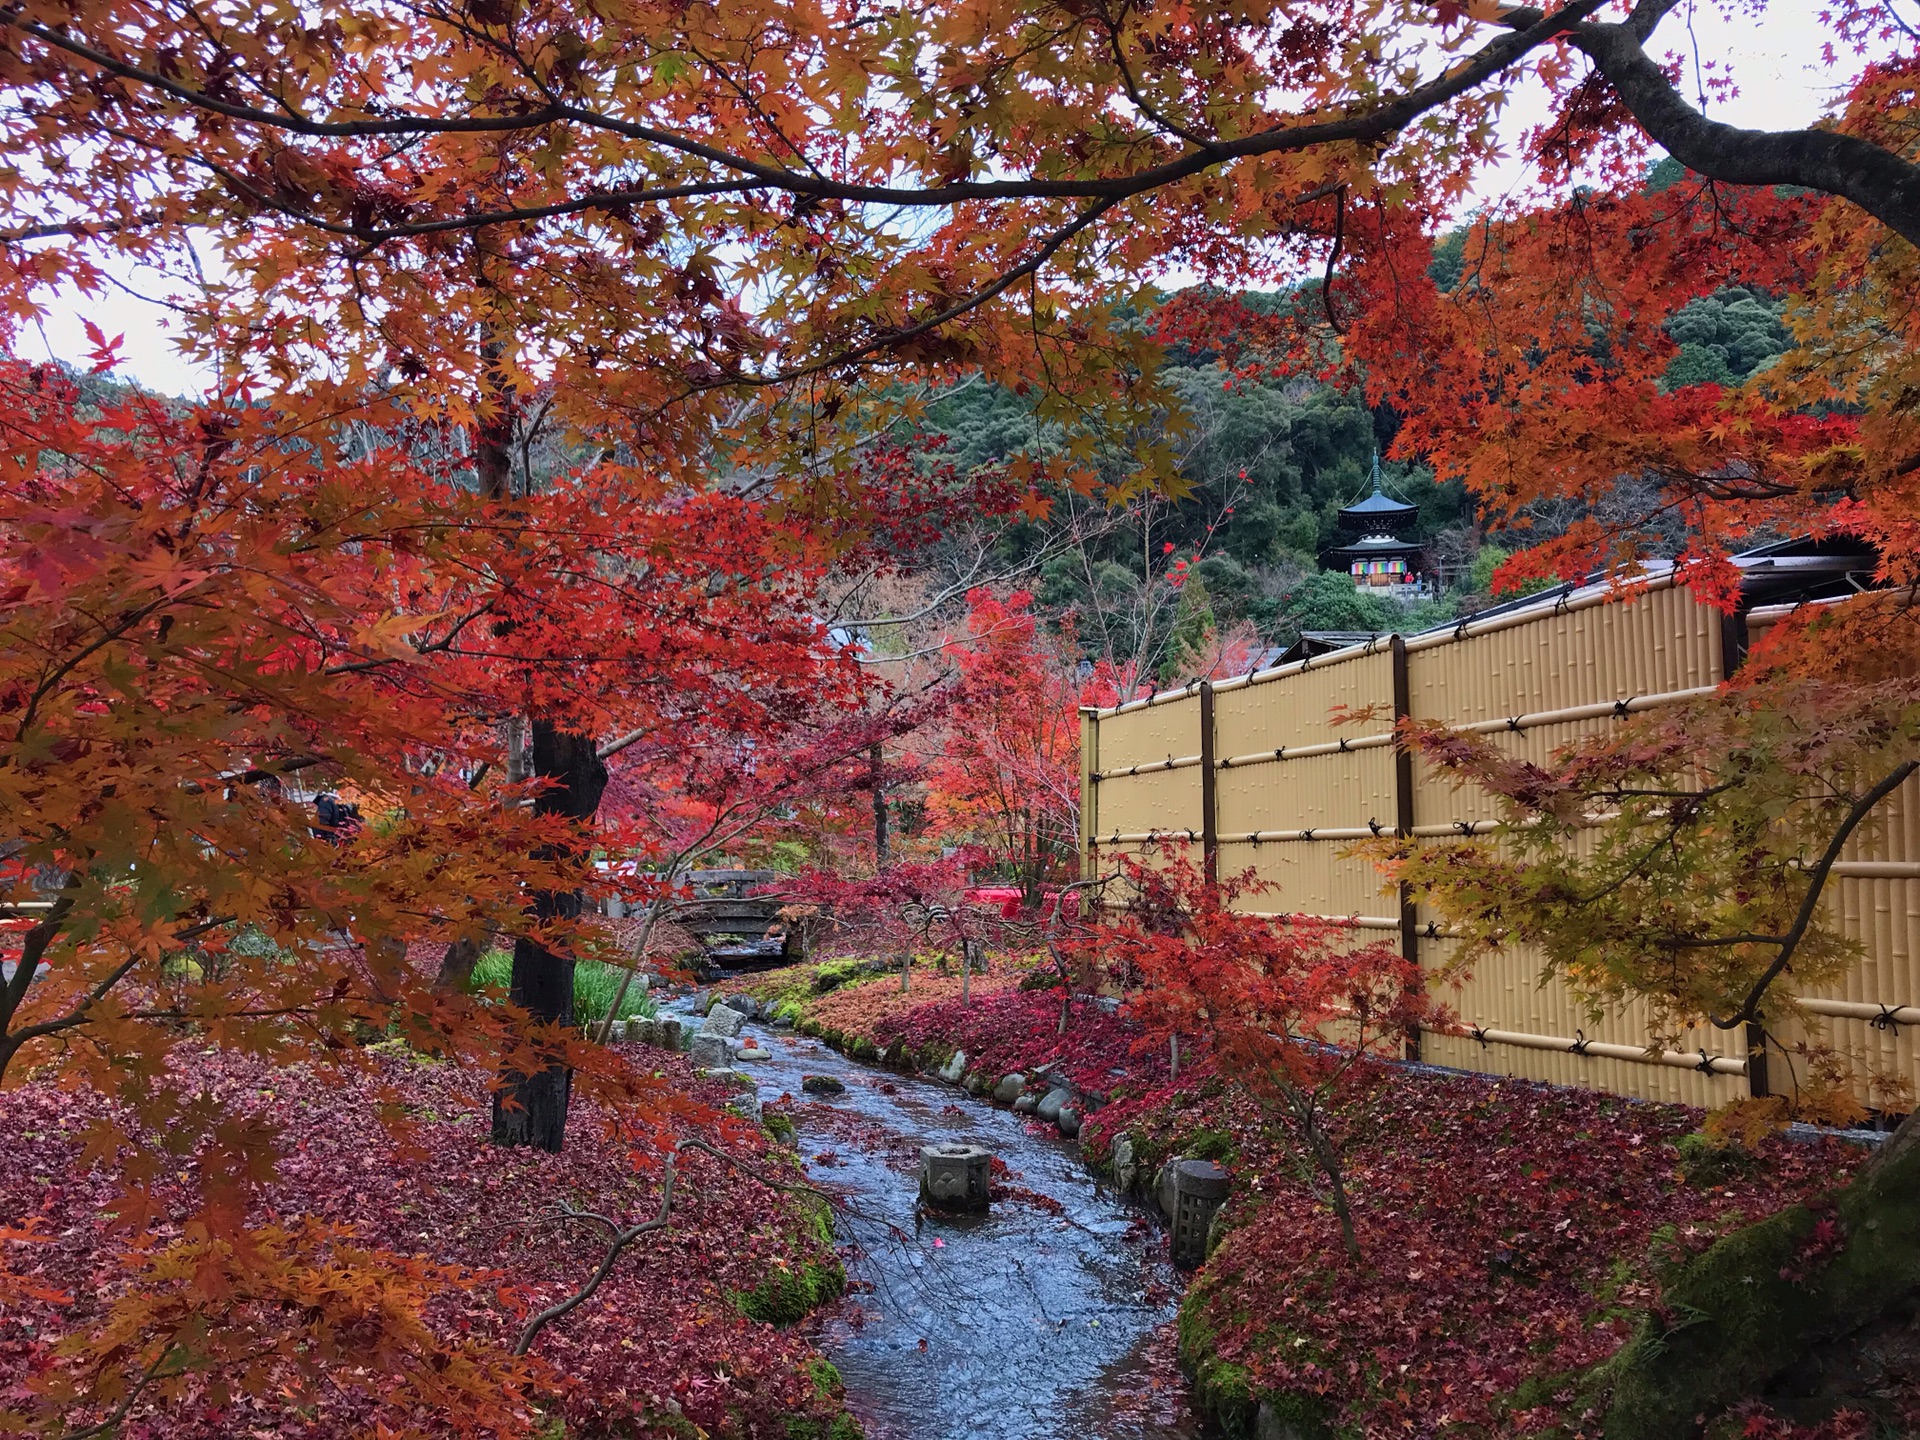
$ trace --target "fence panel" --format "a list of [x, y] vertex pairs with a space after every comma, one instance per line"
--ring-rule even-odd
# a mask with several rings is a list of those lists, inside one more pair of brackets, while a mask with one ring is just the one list
[[[1744, 1033], [1700, 1029], [1650, 1057], [1646, 1009], [1631, 1005], [1595, 1020], [1557, 980], [1543, 980], [1540, 954], [1513, 946], [1458, 972], [1456, 946], [1431, 915], [1403, 912], [1372, 866], [1345, 853], [1358, 838], [1399, 829], [1424, 840], [1493, 831], [1499, 812], [1491, 798], [1400, 754], [1390, 741], [1396, 713], [1484, 732], [1510, 753], [1544, 764], [1559, 747], [1608, 729], [1625, 716], [1710, 691], [1725, 674], [1726, 622], [1683, 590], [1657, 582], [1625, 598], [1593, 592], [1405, 642], [1386, 642], [1084, 716], [1083, 815], [1089, 873], [1114, 852], [1165, 854], [1149, 837], [1191, 837], [1195, 855], [1207, 844], [1223, 876], [1251, 869], [1274, 890], [1244, 900], [1245, 909], [1356, 919], [1356, 941], [1398, 937], [1430, 974], [1436, 997], [1459, 1014], [1469, 1033], [1424, 1035], [1422, 1057], [1441, 1064], [1710, 1107], [1763, 1086], [1785, 1091], [1793, 1081], [1781, 1059], [1749, 1066]], [[1852, 844], [1831, 885], [1828, 904], [1865, 957], [1840, 983], [1804, 994], [1811, 1031], [1850, 1057], [1859, 1070], [1920, 1082], [1920, 783], [1909, 783]], [[1774, 617], [1755, 612], [1755, 634]]]

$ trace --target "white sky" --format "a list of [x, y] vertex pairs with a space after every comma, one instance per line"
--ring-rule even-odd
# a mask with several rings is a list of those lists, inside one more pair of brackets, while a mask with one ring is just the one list
[[[1662, 51], [1686, 53], [1696, 42], [1702, 57], [1725, 56], [1740, 87], [1737, 95], [1710, 104], [1715, 118], [1746, 127], [1775, 129], [1805, 125], [1831, 104], [1857, 66], [1846, 62], [1832, 71], [1821, 62], [1821, 48], [1832, 32], [1819, 19], [1825, 0], [1770, 0], [1763, 18], [1743, 15], [1729, 19], [1712, 0], [1685, 0], [1657, 33]], [[116, 289], [90, 300], [71, 295], [47, 315], [39, 333], [21, 336], [22, 354], [76, 360], [88, 350], [79, 319], [89, 315], [109, 336], [124, 333], [122, 372], [155, 389], [176, 394], [202, 390], [211, 376], [187, 363], [176, 353], [166, 325], [167, 311]], [[1523, 96], [1508, 114], [1509, 133], [1515, 136], [1546, 117], [1537, 96]], [[1524, 181], [1520, 165], [1511, 164], [1488, 174], [1478, 191], [1482, 199], [1497, 199], [1505, 188]], [[121, 275], [133, 290], [154, 291], [157, 282], [129, 273]], [[1688, 61], [1685, 84], [1692, 88], [1692, 66]], [[1687, 19], [1691, 10], [1693, 35], [1689, 42]]]

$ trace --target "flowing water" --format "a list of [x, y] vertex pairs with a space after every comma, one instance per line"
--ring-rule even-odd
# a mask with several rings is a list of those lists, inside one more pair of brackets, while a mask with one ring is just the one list
[[[773, 1057], [739, 1067], [753, 1076], [765, 1106], [789, 1096], [809, 1179], [845, 1200], [839, 1230], [856, 1249], [848, 1264], [850, 1295], [823, 1321], [820, 1347], [843, 1373], [850, 1407], [873, 1440], [1189, 1440], [1201, 1433], [1173, 1364], [1166, 1327], [1175, 1314], [1179, 1279], [1167, 1261], [1164, 1235], [1140, 1208], [1099, 1184], [1057, 1134], [945, 1085], [867, 1067], [793, 1032], [751, 1024], [747, 1029]], [[986, 1146], [1006, 1164], [1005, 1193], [985, 1216], [960, 1219], [921, 1214], [916, 1207], [919, 1146], [947, 1140]], [[840, 1096], [810, 1097], [800, 1083], [806, 1075], [833, 1076], [847, 1087]]]

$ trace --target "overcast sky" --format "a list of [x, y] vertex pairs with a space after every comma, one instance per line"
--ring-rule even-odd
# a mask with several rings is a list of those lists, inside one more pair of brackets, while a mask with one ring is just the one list
[[[1771, 0], [1763, 20], [1726, 18], [1716, 5], [1686, 0], [1662, 26], [1658, 38], [1668, 52], [1690, 50], [1687, 20], [1691, 11], [1693, 39], [1703, 57], [1726, 56], [1740, 87], [1737, 95], [1711, 103], [1714, 118], [1749, 127], [1774, 129], [1806, 125], [1837, 98], [1837, 90], [1856, 68], [1850, 63], [1832, 71], [1821, 62], [1821, 48], [1831, 34], [1818, 18], [1826, 0]], [[91, 315], [109, 336], [125, 333], [123, 373], [168, 394], [202, 390], [209, 376], [184, 362], [173, 350], [163, 309], [114, 290], [90, 301], [74, 297], [47, 317], [40, 333], [21, 336], [20, 351], [27, 355], [74, 359], [86, 352], [80, 314]], [[1518, 164], [1487, 175], [1479, 193], [1490, 200], [1523, 179]], [[1523, 98], [1511, 114], [1513, 135], [1544, 118], [1544, 108]], [[138, 275], [124, 274], [133, 289], [153, 288]]]

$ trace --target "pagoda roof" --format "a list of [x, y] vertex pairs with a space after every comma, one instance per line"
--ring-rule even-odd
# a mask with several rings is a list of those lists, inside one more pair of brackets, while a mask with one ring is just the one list
[[1411, 558], [1418, 555], [1424, 547], [1418, 541], [1404, 541], [1388, 537], [1370, 536], [1350, 545], [1336, 548], [1328, 553], [1352, 559], [1374, 559]]
[[1353, 527], [1373, 527], [1377, 533], [1379, 526], [1391, 529], [1400, 524], [1412, 521], [1418, 514], [1417, 507], [1385, 494], [1377, 450], [1373, 456], [1372, 491], [1368, 496], [1338, 511], [1341, 522]]

